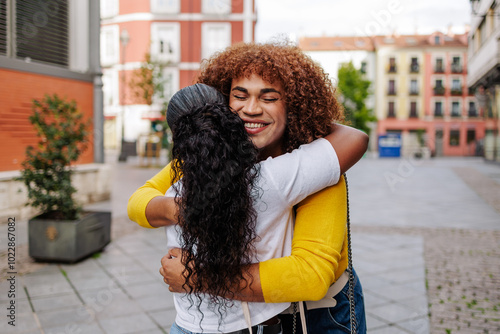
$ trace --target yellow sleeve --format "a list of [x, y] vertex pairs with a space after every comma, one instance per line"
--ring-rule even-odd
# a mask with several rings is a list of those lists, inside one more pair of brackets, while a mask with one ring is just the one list
[[167, 189], [171, 187], [172, 173], [171, 163], [170, 163], [149, 180], [142, 186], [135, 191], [129, 199], [127, 207], [127, 212], [130, 220], [131, 220], [143, 227], [150, 228], [155, 228], [150, 225], [146, 217], [146, 207], [153, 197], [164, 196]]
[[344, 243], [346, 232], [347, 205], [345, 180], [342, 176], [337, 184], [310, 196], [301, 202], [298, 206], [294, 231], [291, 256], [272, 259], [259, 263], [259, 270], [262, 289], [265, 301], [269, 303], [290, 302], [305, 300], [319, 300], [323, 298], [331, 284], [340, 276], [347, 266], [346, 247]]

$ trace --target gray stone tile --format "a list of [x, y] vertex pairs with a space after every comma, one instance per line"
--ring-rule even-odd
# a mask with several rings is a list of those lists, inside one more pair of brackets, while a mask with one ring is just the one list
[[379, 328], [375, 329], [370, 331], [370, 334], [406, 334], [411, 333], [394, 325], [389, 325]]
[[384, 327], [387, 327], [389, 324], [386, 322], [376, 317], [375, 317], [368, 313], [366, 313], [366, 320], [367, 330], [370, 334], [372, 330]]
[[72, 294], [62, 295], [57, 296], [41, 297], [35, 297], [31, 298], [31, 302], [35, 311], [36, 312], [40, 312], [61, 309], [65, 308], [70, 307], [82, 306], [82, 303], [76, 294]]
[[168, 309], [173, 309], [174, 305], [173, 298], [171, 294], [159, 294], [154, 296], [139, 298], [135, 301], [141, 306], [143, 310], [148, 311], [154, 311]]
[[158, 329], [157, 325], [149, 317], [144, 314], [131, 315], [131, 316], [111, 318], [100, 319], [98, 320], [105, 332], [111, 334], [127, 334], [140, 332], [144, 333], [148, 333], [150, 331]]
[[37, 312], [38, 317], [43, 328], [48, 328], [55, 327], [64, 326], [68, 324], [74, 324], [85, 323], [92, 319], [92, 316], [89, 312], [86, 307], [80, 306], [82, 307], [68, 307], [64, 309], [60, 310], [54, 310], [41, 312]]
[[94, 310], [95, 314], [98, 319], [111, 318], [123, 316], [143, 313], [143, 311], [136, 301], [132, 300], [125, 296], [120, 295], [116, 295], [110, 299], [105, 301], [96, 299], [94, 303], [88, 306]]
[[171, 293], [168, 290], [168, 286], [162, 281], [151, 283], [146, 284], [130, 285], [124, 287], [128, 295], [129, 295], [133, 298], [137, 298], [150, 296], [161, 295], [167, 295]]
[[171, 326], [175, 321], [176, 313], [175, 309], [171, 310], [171, 309], [167, 310], [159, 310], [161, 311], [148, 312], [148, 313], [156, 322], [158, 324], [163, 328], [168, 328], [169, 330]]
[[53, 279], [52, 280], [45, 278], [25, 277], [24, 284], [27, 290], [30, 297], [50, 296], [57, 295], [72, 293], [74, 290], [64, 277], [61, 274], [61, 278]]
[[7, 318], [5, 313], [2, 311], [2, 318], [0, 328], [2, 333], [9, 334], [16, 334], [28, 332], [31, 333], [41, 333], [39, 329], [38, 325], [32, 312], [26, 313], [16, 314], [15, 323], [14, 321], [15, 326], [8, 325], [8, 321], [11, 321], [11, 319]]
[[398, 321], [398, 326], [405, 329], [406, 330], [411, 333], [416, 334], [426, 334], [430, 333], [430, 325], [429, 321], [428, 316], [423, 316], [421, 317], [415, 318], [410, 320], [399, 322]]
[[367, 312], [388, 323], [397, 323], [401, 321], [405, 321], [419, 316], [414, 309], [401, 305], [393, 303], [385, 305], [374, 308], [372, 308]]
[[68, 324], [63, 326], [59, 326], [50, 328], [44, 328], [44, 334], [60, 334], [79, 333], [84, 334], [88, 333], [97, 334], [104, 334], [101, 328], [95, 323], [81, 323], [77, 324]]

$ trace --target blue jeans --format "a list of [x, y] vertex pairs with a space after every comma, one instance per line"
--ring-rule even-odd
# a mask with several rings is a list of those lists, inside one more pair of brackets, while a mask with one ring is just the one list
[[[347, 283], [342, 290], [335, 297], [337, 303], [335, 307], [329, 308], [321, 308], [310, 310], [306, 310], [306, 320], [308, 333], [313, 334], [321, 333], [322, 334], [341, 334], [350, 333], [350, 314], [348, 292], [349, 284]], [[366, 322], [364, 304], [364, 300], [361, 283], [354, 270], [354, 292], [355, 310], [357, 325], [357, 334], [366, 334]], [[287, 315], [279, 315], [283, 326], [283, 334], [293, 333], [293, 315], [285, 314]], [[299, 314], [297, 314], [296, 319], [297, 324], [296, 331], [297, 334], [302, 334], [302, 328]]]
[[[201, 334], [203, 333], [199, 333], [191, 332], [179, 326], [175, 323], [174, 323], [171, 328], [170, 330], [170, 334]], [[261, 331], [257, 330], [257, 333], [261, 332], [263, 326], [259, 325], [258, 326], [254, 326], [254, 327], [258, 327], [260, 330]], [[254, 331], [255, 334], [255, 329], [253, 329]], [[285, 332], [281, 332], [282, 334]], [[206, 332], [205, 334], [207, 334]]]

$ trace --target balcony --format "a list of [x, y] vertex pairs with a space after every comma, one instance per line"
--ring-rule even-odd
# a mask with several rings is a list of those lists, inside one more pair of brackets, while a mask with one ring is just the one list
[[388, 72], [389, 73], [395, 73], [397, 72], [397, 68], [396, 65], [389, 65]]
[[420, 95], [419, 94], [419, 93], [418, 89], [410, 89], [409, 94], [409, 95], [414, 96]]
[[391, 96], [395, 96], [397, 94], [395, 89], [389, 89], [387, 95]]
[[461, 73], [463, 72], [463, 68], [461, 64], [452, 64], [451, 67], [451, 72], [454, 73]]
[[434, 73], [444, 73], [445, 71], [444, 72], [444, 67], [442, 66], [436, 66], [434, 69]]
[[396, 116], [394, 110], [389, 110], [387, 116], [387, 118], [395, 118]]
[[409, 117], [410, 118], [418, 118], [418, 115], [416, 111], [411, 111]]
[[436, 86], [438, 87], [434, 87], [434, 95], [439, 96], [443, 96], [445, 93], [445, 87], [441, 86]]
[[461, 96], [463, 92], [461, 88], [452, 88], [451, 91], [451, 95], [456, 96]]
[[419, 73], [419, 64], [413, 63], [415, 64], [411, 64], [410, 67], [410, 73]]
[[437, 108], [434, 112], [434, 117], [443, 117], [443, 113], [442, 110], [438, 109]]
[[461, 117], [461, 115], [459, 111], [453, 111], [452, 109], [451, 116], [452, 117], [456, 118]]
[[474, 107], [470, 108], [469, 107], [468, 113], [468, 117], [479, 117], [478, 110]]

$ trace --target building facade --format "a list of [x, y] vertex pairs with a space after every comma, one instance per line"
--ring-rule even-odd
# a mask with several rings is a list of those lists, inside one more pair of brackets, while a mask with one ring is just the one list
[[[367, 75], [367, 79], [371, 81], [373, 94], [366, 104], [373, 107], [377, 120], [375, 135], [371, 142], [376, 145], [377, 137], [393, 134], [401, 138], [401, 156], [425, 155], [444, 156], [470, 156], [482, 154], [482, 141], [485, 136], [485, 127], [487, 122], [478, 108], [475, 97], [469, 90], [466, 83], [468, 59], [467, 50], [467, 34], [456, 35], [437, 32], [429, 35], [398, 35], [363, 37], [339, 37], [303, 38], [300, 42], [300, 46], [315, 59], [319, 61], [325, 69], [336, 72], [341, 62], [351, 61]], [[336, 79], [336, 73], [332, 77]]]
[[152, 0], [146, 1], [124, 0], [101, 0], [101, 57], [103, 69], [106, 147], [119, 147], [121, 137], [128, 141], [136, 141], [140, 135], [150, 133], [155, 120], [161, 119], [161, 105], [154, 102], [150, 105], [136, 100], [130, 85], [134, 72], [144, 63], [146, 54], [150, 55], [152, 60], [166, 64], [162, 74], [165, 79], [164, 92], [167, 99], [179, 89], [192, 84], [198, 73], [201, 62], [215, 52], [238, 42], [250, 42], [254, 40], [256, 17], [254, 0]]
[[472, 11], [471, 28], [469, 34], [469, 45], [468, 54], [469, 58], [467, 84], [470, 89], [474, 92], [478, 103], [478, 112], [485, 117], [485, 123], [484, 154], [486, 159], [500, 161], [500, 138], [499, 134], [500, 124], [499, 114], [500, 106], [500, 47], [499, 43], [500, 35], [500, 7], [496, 1], [492, 0], [476, 0], [471, 2]]
[[[39, 140], [33, 127], [28, 118], [32, 114], [33, 99], [42, 100], [46, 94], [55, 94], [69, 101], [74, 100], [78, 109], [86, 119], [93, 119], [93, 125], [88, 139], [91, 143], [76, 163], [76, 172], [73, 182], [78, 191], [77, 198], [82, 204], [110, 197], [110, 189], [108, 169], [104, 164], [103, 137], [103, 107], [99, 49], [100, 25], [98, 0], [55, 0], [49, 1], [27, 0], [0, 1], [0, 102], [0, 151], [2, 155], [0, 162], [0, 217], [11, 216], [21, 218], [30, 214], [30, 208], [24, 207], [27, 197], [24, 185], [17, 181], [27, 146], [36, 146]], [[97, 181], [88, 182], [87, 178]]]

